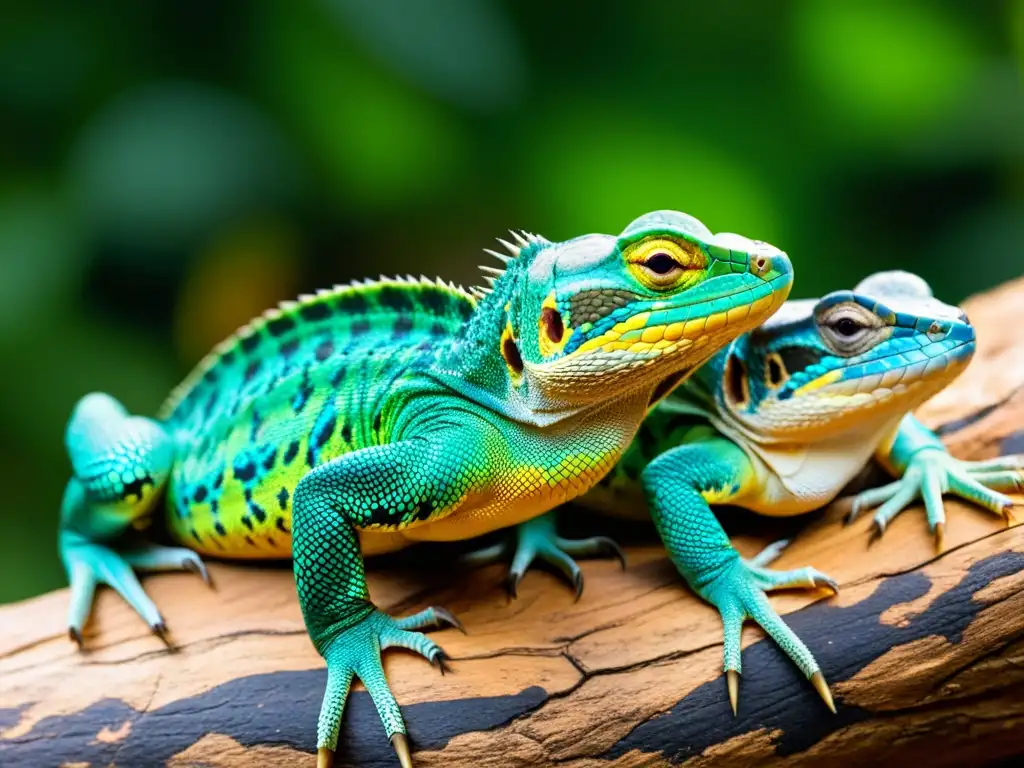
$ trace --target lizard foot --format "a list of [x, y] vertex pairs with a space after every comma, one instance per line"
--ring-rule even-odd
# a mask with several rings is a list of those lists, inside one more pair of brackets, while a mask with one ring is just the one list
[[209, 585], [209, 576], [204, 564], [197, 554], [185, 548], [150, 546], [123, 551], [92, 542], [72, 532], [62, 532], [60, 541], [61, 551], [68, 573], [71, 589], [71, 597], [68, 619], [69, 636], [83, 649], [84, 645], [83, 628], [90, 613], [97, 584], [105, 584], [116, 590], [121, 596], [147, 623], [153, 632], [171, 648], [167, 627], [162, 616], [139, 582], [134, 570], [151, 571], [187, 570], [197, 574]]
[[854, 496], [846, 522], [850, 523], [866, 508], [877, 507], [873, 519], [871, 542], [880, 538], [891, 521], [908, 506], [919, 498], [923, 500], [928, 524], [936, 542], [937, 549], [941, 551], [946, 520], [942, 498], [948, 492], [1003, 517], [1010, 523], [1010, 510], [1015, 502], [1000, 491], [1024, 492], [1024, 456], [1009, 456], [977, 462], [959, 460], [940, 450], [920, 450], [912, 457], [902, 478], [879, 488], [870, 489]]
[[[506, 587], [512, 597], [516, 598], [518, 585], [535, 560], [540, 560], [554, 567], [574, 588], [576, 601], [582, 595], [584, 584], [583, 574], [573, 557], [601, 557], [616, 558], [625, 569], [626, 561], [623, 551], [612, 539], [600, 536], [577, 540], [566, 539], [556, 535], [554, 514], [548, 514], [533, 519], [516, 527], [515, 550], [510, 568], [505, 580]], [[463, 562], [472, 565], [484, 565], [505, 561], [512, 546], [510, 541], [472, 552], [462, 558]]]
[[327, 662], [328, 678], [318, 723], [318, 768], [332, 766], [346, 700], [354, 677], [362, 681], [371, 697], [402, 767], [409, 768], [413, 765], [405, 728], [398, 704], [388, 684], [381, 662], [381, 650], [393, 647], [405, 648], [421, 655], [444, 674], [448, 657], [439, 646], [416, 629], [450, 625], [462, 630], [458, 621], [444, 609], [431, 607], [412, 616], [395, 619], [376, 609], [357, 623], [337, 633], [323, 648], [322, 653]]
[[836, 712], [831, 693], [817, 663], [809, 649], [783, 621], [768, 601], [766, 593], [775, 589], [828, 587], [837, 593], [839, 587], [834, 580], [814, 568], [807, 567], [786, 571], [773, 571], [763, 566], [778, 556], [786, 542], [781, 542], [770, 546], [758, 556], [749, 560], [736, 560], [701, 590], [701, 595], [718, 608], [722, 618], [724, 633], [724, 665], [730, 702], [735, 716], [737, 711], [739, 683], [741, 671], [741, 632], [743, 622], [749, 619], [761, 626], [807, 677], [830, 710]]

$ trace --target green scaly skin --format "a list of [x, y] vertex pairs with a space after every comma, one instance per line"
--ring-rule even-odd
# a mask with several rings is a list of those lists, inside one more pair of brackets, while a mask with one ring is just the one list
[[[838, 291], [818, 301], [792, 301], [758, 329], [737, 339], [649, 413], [634, 442], [609, 474], [581, 502], [618, 516], [638, 516], [648, 509], [674, 563], [691, 588], [720, 610], [724, 627], [724, 666], [734, 712], [738, 695], [741, 624], [749, 618], [761, 625], [810, 679], [831, 709], [833, 700], [812, 653], [771, 608], [764, 593], [778, 588], [837, 586], [832, 579], [811, 567], [779, 572], [767, 569], [786, 544], [779, 541], [751, 560], [741, 559], [711, 511], [714, 504], [732, 504], [776, 517], [800, 514], [829, 504], [874, 456], [898, 480], [856, 496], [848, 522], [863, 508], [881, 504], [874, 518], [874, 535], [881, 535], [889, 521], [918, 497], [924, 500], [928, 523], [940, 548], [944, 521], [942, 494], [950, 492], [1003, 516], [1014, 502], [1002, 493], [1024, 491], [1024, 456], [1009, 456], [980, 463], [951, 458], [939, 439], [909, 413], [952, 381], [969, 362], [975, 347], [974, 331], [963, 313], [934, 299], [925, 281], [902, 271], [874, 274], [851, 291]], [[553, 514], [520, 525], [511, 582], [517, 583], [535, 555], [557, 565], [579, 588], [582, 582], [569, 555], [600, 548], [599, 540], [568, 542], [555, 536]], [[502, 554], [500, 547], [476, 555], [477, 561], [491, 561]]]
[[[381, 666], [380, 650], [393, 646], [409, 647], [443, 668], [442, 649], [416, 630], [455, 621], [439, 608], [397, 620], [375, 609], [367, 590], [362, 556], [392, 551], [416, 542], [465, 539], [533, 518], [588, 490], [618, 461], [651, 405], [725, 344], [771, 315], [787, 297], [793, 277], [787, 256], [771, 246], [734, 235], [715, 235], [686, 214], [661, 210], [636, 219], [620, 236], [590, 235], [555, 244], [533, 235], [517, 235], [501, 270], [485, 268], [492, 288], [467, 293], [443, 283], [386, 280], [321, 292], [264, 315], [223, 343], [174, 391], [155, 420], [131, 416], [109, 395], [91, 394], [79, 401], [65, 436], [73, 467], [62, 510], [60, 549], [71, 583], [70, 632], [80, 642], [97, 582], [113, 585], [159, 634], [166, 632], [160, 614], [141, 588], [133, 569], [184, 568], [205, 572], [196, 552], [230, 559], [293, 557], [299, 600], [310, 638], [328, 663], [328, 682], [318, 726], [319, 763], [333, 760], [345, 700], [354, 675], [364, 682], [403, 765], [411, 765], [402, 718]], [[131, 546], [125, 533], [145, 526], [162, 492], [167, 494], [162, 524], [182, 547]]]

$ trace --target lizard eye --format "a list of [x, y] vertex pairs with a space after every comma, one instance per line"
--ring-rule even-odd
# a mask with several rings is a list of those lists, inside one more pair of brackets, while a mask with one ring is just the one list
[[854, 336], [863, 329], [852, 317], [842, 317], [832, 324], [833, 330], [840, 336], [849, 338]]
[[659, 276], [665, 276], [676, 270], [681, 269], [681, 266], [668, 254], [664, 252], [656, 252], [650, 256], [643, 262], [643, 266], [650, 271]]
[[639, 263], [639, 267], [646, 273], [648, 283], [657, 288], [668, 288], [675, 284], [680, 275], [684, 270], [683, 266], [668, 253], [663, 251], [656, 251]]
[[681, 240], [677, 240], [667, 236], [659, 236], [645, 239], [628, 247], [624, 253], [627, 263], [637, 279], [648, 288], [657, 291], [671, 290], [685, 282], [687, 273], [691, 272], [695, 274], [706, 267], [706, 256], [697, 245]]
[[885, 336], [884, 323], [876, 314], [853, 302], [828, 307], [815, 318], [823, 339], [833, 352], [846, 358], [863, 352], [875, 344]]

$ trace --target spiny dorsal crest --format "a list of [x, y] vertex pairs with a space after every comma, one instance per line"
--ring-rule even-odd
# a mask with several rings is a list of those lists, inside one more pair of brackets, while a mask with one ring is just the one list
[[[487, 253], [497, 259], [505, 267], [506, 267], [522, 254], [522, 249], [534, 245], [541, 245], [550, 243], [547, 239], [535, 234], [524, 231], [508, 230], [515, 243], [510, 242], [502, 238], [495, 239], [508, 251], [508, 255], [489, 248], [482, 249]], [[468, 290], [480, 300], [489, 294], [495, 283], [505, 275], [506, 268], [497, 268], [480, 264], [479, 268], [484, 274], [484, 279], [491, 288], [477, 287]]]
[[[481, 297], [478, 292], [439, 278], [435, 280], [423, 276], [417, 278], [410, 275], [390, 278], [382, 275], [378, 280], [369, 279], [353, 281], [347, 284], [338, 284], [331, 288], [318, 290], [315, 294], [302, 294], [297, 299], [281, 301], [277, 307], [269, 309], [246, 324], [215, 346], [171, 393], [159, 411], [158, 418], [167, 418], [184, 398], [189, 395], [203, 379], [207, 372], [222, 363], [226, 356], [249, 339], [265, 333], [272, 324], [302, 317], [304, 312], [327, 324], [339, 314], [310, 312], [329, 302], [343, 300], [347, 297], [389, 287], [410, 290], [422, 289], [428, 291], [441, 290], [457, 302], [464, 301], [473, 309]], [[373, 313], [381, 311], [379, 306], [368, 310]]]

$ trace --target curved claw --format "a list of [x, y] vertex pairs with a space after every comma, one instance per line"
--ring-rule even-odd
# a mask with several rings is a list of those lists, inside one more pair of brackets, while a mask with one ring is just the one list
[[407, 738], [404, 733], [394, 733], [391, 738], [392, 745], [400, 762], [401, 768], [413, 768], [413, 764]]
[[326, 747], [320, 747], [317, 752], [317, 768], [333, 768], [334, 762], [334, 751]]
[[1012, 499], [1008, 499], [1008, 501], [1002, 508], [1002, 515], [1006, 521], [1007, 527], [1011, 526], [1014, 522], [1013, 511], [1015, 503]]
[[81, 630], [76, 627], [69, 627], [68, 632], [69, 638], [77, 644], [79, 652], [80, 651], [84, 650], [84, 638]]
[[816, 671], [809, 679], [816, 690], [832, 713], [836, 715], [836, 709], [831, 691], [823, 675], [820, 671]]
[[[626, 556], [619, 544], [609, 537], [599, 536], [592, 539], [588, 542], [581, 542], [584, 544], [589, 544], [596, 554], [616, 559], [620, 564], [622, 570], [626, 570], [627, 564]], [[569, 554], [573, 554], [570, 547], [563, 544], [563, 550]], [[561, 545], [562, 541], [560, 538], [559, 542]]]
[[616, 558], [619, 562], [622, 570], [625, 571], [627, 567], [627, 560], [625, 552], [622, 549], [613, 539], [607, 539], [607, 545], [609, 548], [609, 555]]
[[161, 621], [150, 626], [151, 630], [165, 645], [170, 650], [174, 650], [175, 647], [169, 636], [169, 632], [168, 628], [164, 622]]
[[839, 595], [839, 584], [833, 579], [823, 574], [818, 574], [818, 576], [811, 580], [814, 587], [827, 586], [833, 593], [833, 595]]
[[878, 521], [877, 519], [872, 522], [872, 530], [868, 542], [868, 546], [871, 546], [881, 539], [885, 531], [885, 524]]
[[791, 539], [780, 539], [766, 546], [758, 553], [748, 561], [752, 566], [762, 568], [766, 567], [773, 563], [791, 543]]
[[441, 630], [446, 625], [451, 626], [464, 634], [468, 634], [460, 621], [448, 610], [440, 607], [433, 607], [433, 611], [435, 616], [435, 626]]
[[517, 599], [517, 588], [523, 576], [524, 575], [510, 570], [503, 581], [506, 591], [511, 599]]
[[737, 716], [738, 706], [738, 691], [740, 675], [736, 670], [726, 670], [726, 676], [728, 692], [730, 702], [734, 717]]
[[205, 564], [200, 559], [187, 559], [181, 563], [183, 569], [193, 573], [199, 575], [206, 585], [212, 588], [212, 582]]
[[[517, 598], [519, 584], [535, 561], [543, 561], [558, 571], [574, 588], [577, 602], [582, 595], [583, 579], [574, 557], [614, 557], [624, 570], [627, 565], [626, 555], [616, 542], [608, 537], [600, 536], [577, 540], [560, 538], [556, 532], [554, 518], [550, 515], [545, 515], [519, 525], [516, 530], [516, 541], [512, 563], [504, 581], [505, 588], [511, 599]], [[483, 557], [489, 561], [505, 550], [505, 545], [497, 545], [472, 554], [477, 563]]]
[[436, 666], [442, 675], [442, 676], [451, 671], [451, 667], [445, 663], [451, 659], [443, 650], [439, 649], [429, 659], [431, 666]]
[[933, 532], [935, 539], [936, 552], [942, 552], [944, 549], [944, 523], [940, 522], [935, 524]]

